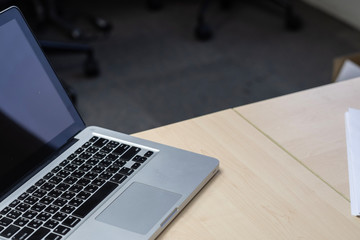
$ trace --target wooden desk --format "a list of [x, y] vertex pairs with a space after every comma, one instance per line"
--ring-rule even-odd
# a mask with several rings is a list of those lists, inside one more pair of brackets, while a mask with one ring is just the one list
[[360, 108], [360, 78], [329, 85], [280, 97], [265, 101], [236, 108], [236, 110], [242, 117], [246, 119], [274, 142], [307, 167], [347, 199], [349, 199], [349, 193], [348, 174], [344, 115], [349, 107]]
[[168, 144], [177, 147], [212, 156], [220, 159], [220, 171], [169, 226], [158, 239], [286, 239], [359, 239], [360, 233], [360, 221], [350, 215], [349, 202], [336, 192], [290, 155], [237, 113], [231, 109], [163, 127], [136, 134], [136, 136]]

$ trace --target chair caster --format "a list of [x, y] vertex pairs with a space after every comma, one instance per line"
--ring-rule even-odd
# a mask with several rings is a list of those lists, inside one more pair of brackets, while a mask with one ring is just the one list
[[198, 24], [195, 29], [195, 36], [198, 40], [203, 41], [207, 41], [213, 38], [213, 32], [209, 26], [203, 23], [204, 24]]
[[161, 10], [163, 8], [163, 4], [162, 0], [147, 0], [147, 5], [149, 9], [154, 11]]
[[100, 70], [98, 62], [93, 58], [87, 58], [84, 63], [83, 69], [84, 73], [87, 77], [96, 77], [100, 75]]
[[291, 7], [287, 7], [289, 8], [286, 8], [285, 17], [285, 26], [286, 30], [292, 31], [296, 31], [301, 29], [303, 25], [302, 20], [298, 15], [296, 15]]

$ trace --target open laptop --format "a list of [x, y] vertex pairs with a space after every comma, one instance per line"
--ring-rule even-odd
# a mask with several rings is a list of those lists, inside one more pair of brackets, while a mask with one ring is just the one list
[[216, 159], [141, 139], [98, 127], [86, 127], [67, 95], [18, 9], [13, 6], [0, 13], [0, 145], [1, 152], [0, 179], [0, 239], [38, 240], [43, 239], [81, 239], [91, 240], [107, 239], [154, 239], [185, 206], [217, 171], [219, 163]]

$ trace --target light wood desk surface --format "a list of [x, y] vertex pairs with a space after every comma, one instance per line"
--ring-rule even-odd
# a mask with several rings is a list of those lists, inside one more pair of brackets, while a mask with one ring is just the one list
[[232, 109], [227, 110], [144, 132], [135, 134], [136, 136], [215, 157], [220, 160], [220, 171], [190, 203], [159, 237], [159, 239], [288, 239], [359, 239], [360, 233], [360, 221], [350, 215], [349, 202], [331, 188], [295, 159]]
[[288, 95], [253, 104], [243, 106], [235, 109], [238, 113], [271, 139], [282, 147], [286, 151], [305, 165], [337, 191], [349, 200], [348, 168], [347, 161], [345, 125], [345, 119], [344, 115], [349, 107], [360, 108], [360, 78], [357, 79], [331, 84], [317, 88]]

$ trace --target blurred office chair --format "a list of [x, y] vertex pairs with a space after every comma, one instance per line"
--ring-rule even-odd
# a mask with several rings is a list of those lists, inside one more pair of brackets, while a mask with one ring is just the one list
[[[293, 5], [291, 0], [271, 0], [267, 1], [274, 4], [284, 11], [284, 18], [285, 28], [290, 31], [295, 31], [301, 29], [302, 25], [302, 21], [300, 17], [294, 12]], [[213, 37], [213, 31], [207, 22], [206, 23], [205, 16], [206, 12], [212, 1], [210, 0], [202, 0], [197, 17], [197, 21], [195, 29], [195, 37], [200, 40], [204, 41], [209, 40]], [[227, 9], [231, 7], [232, 0], [220, 0], [220, 5], [223, 9]]]

